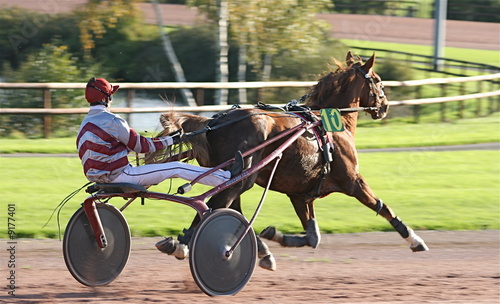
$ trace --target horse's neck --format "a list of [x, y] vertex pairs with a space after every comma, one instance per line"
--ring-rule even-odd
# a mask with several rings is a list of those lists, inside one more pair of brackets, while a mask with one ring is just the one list
[[354, 136], [356, 132], [357, 120], [358, 116], [358, 112], [351, 112], [342, 116], [345, 129], [347, 130]]

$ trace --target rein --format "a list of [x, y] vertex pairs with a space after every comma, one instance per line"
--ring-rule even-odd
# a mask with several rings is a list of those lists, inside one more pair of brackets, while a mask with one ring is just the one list
[[[226, 122], [220, 124], [214, 125], [218, 120], [230, 111], [240, 108], [235, 104], [231, 109], [227, 110], [222, 113], [216, 114], [214, 119], [212, 123], [201, 129], [194, 131], [185, 133], [184, 136], [186, 139], [190, 137], [196, 136], [200, 134], [215, 130], [235, 123], [255, 115], [266, 115], [269, 113], [251, 113]], [[283, 108], [283, 107], [264, 105], [269, 109], [278, 109], [283, 111], [283, 112], [292, 114], [297, 113], [302, 113], [309, 112], [311, 109], [307, 109], [292, 111], [286, 110], [289, 104], [293, 104], [297, 102], [296, 100], [293, 100]], [[345, 108], [337, 109], [341, 112], [353, 112], [357, 111], [378, 110], [378, 107], [356, 107], [352, 108]], [[300, 100], [307, 98], [309, 94], [303, 96]]]

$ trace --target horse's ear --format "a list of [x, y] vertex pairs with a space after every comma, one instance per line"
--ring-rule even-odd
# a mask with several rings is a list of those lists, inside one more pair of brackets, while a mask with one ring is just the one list
[[346, 56], [346, 65], [348, 66], [352, 65], [355, 61], [355, 59], [351, 51], [349, 50]]
[[368, 73], [373, 66], [374, 65], [376, 56], [374, 52], [373, 54], [366, 62], [361, 68], [366, 72], [364, 73]]

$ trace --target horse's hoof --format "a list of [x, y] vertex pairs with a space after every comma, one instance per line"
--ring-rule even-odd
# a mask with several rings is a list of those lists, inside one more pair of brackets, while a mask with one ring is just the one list
[[259, 260], [259, 266], [267, 270], [274, 271], [276, 270], [276, 261], [272, 254], [271, 254], [269, 255], [268, 255]]
[[266, 228], [259, 234], [259, 236], [269, 240], [272, 240], [276, 233], [276, 231], [275, 227], [271, 226], [270, 226]]
[[428, 251], [429, 249], [422, 238], [421, 238], [410, 228], [408, 228], [408, 232], [409, 236], [405, 240], [410, 244], [410, 248], [413, 252], [417, 252]]
[[429, 250], [428, 246], [424, 243], [421, 243], [419, 244], [415, 247], [410, 247], [410, 249], [414, 252], [418, 252], [427, 251]]
[[163, 240], [156, 243], [155, 245], [158, 250], [169, 255], [173, 254], [176, 248], [176, 242], [172, 237], [168, 237]]
[[155, 245], [158, 250], [169, 255], [174, 255], [177, 259], [182, 260], [186, 258], [188, 254], [189, 250], [187, 245], [182, 244], [177, 241], [175, 241], [172, 237], [168, 237], [163, 240], [156, 243]]

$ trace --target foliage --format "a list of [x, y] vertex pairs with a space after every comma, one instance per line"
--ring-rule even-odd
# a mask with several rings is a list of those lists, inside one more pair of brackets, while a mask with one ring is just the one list
[[493, 22], [498, 23], [500, 14], [500, 0], [454, 0], [447, 2], [448, 6], [447, 11], [447, 18], [450, 20], [463, 20], [470, 21], [489, 22]]
[[[173, 4], [186, 5], [187, 0], [157, 0], [158, 3], [165, 4]], [[140, 1], [149, 3], [154, 1], [152, 0], [151, 0]]]
[[[39, 52], [29, 55], [16, 71], [11, 71], [5, 75], [6, 81], [11, 82], [79, 82], [83, 79], [89, 78], [98, 70], [97, 66], [79, 67], [77, 60], [60, 41], [55, 40], [50, 44], [44, 44]], [[42, 116], [38, 115], [34, 118], [30, 115], [1, 115], [1, 121], [0, 136], [8, 136], [13, 133], [21, 132], [30, 137], [41, 136]], [[0, 98], [1, 107], [21, 108], [25, 107], [38, 108], [43, 106], [42, 94], [40, 90], [7, 90]], [[51, 105], [55, 108], [81, 107], [86, 105], [83, 95], [83, 91], [65, 90], [51, 90]], [[60, 116], [53, 117], [53, 131], [60, 136], [67, 136], [75, 133], [81, 119], [78, 115], [71, 115], [66, 117]]]
[[0, 9], [0, 40], [0, 66], [12, 68], [16, 69], [31, 54], [38, 51], [44, 44], [49, 43], [55, 38], [62, 40], [68, 46], [70, 51], [74, 53], [79, 51], [79, 44], [77, 28], [75, 26], [76, 23], [75, 16], [68, 14], [60, 14], [52, 15], [13, 7], [13, 8]]
[[[275, 55], [273, 61], [273, 67], [271, 77], [272, 81], [306, 81], [317, 80], [322, 73], [330, 69], [329, 64], [333, 64], [334, 59], [342, 61], [346, 54], [346, 46], [337, 40], [327, 39], [314, 51], [318, 54], [315, 56], [307, 51], [284, 50]], [[263, 102], [272, 103], [285, 103], [293, 99], [298, 99], [305, 94], [305, 88], [278, 88], [274, 90], [261, 90], [260, 98]]]
[[[160, 40], [156, 27], [149, 26], [142, 23], [138, 10], [132, 6], [137, 1], [127, 0], [99, 1], [94, 0], [87, 3], [82, 9], [66, 14], [43, 14], [38, 12], [23, 10], [16, 8], [0, 9], [0, 62], [0, 67], [17, 69], [21, 63], [31, 54], [39, 51], [43, 44], [51, 43], [55, 39], [62, 40], [80, 65], [91, 65], [98, 62], [102, 68], [98, 75], [111, 74], [114, 79], [121, 79], [127, 81], [144, 81], [145, 76], [155, 74], [146, 70], [140, 61], [155, 63], [163, 61]], [[151, 81], [164, 81], [164, 79], [157, 80], [159, 72], [155, 75], [146, 77]], [[164, 63], [162, 70], [168, 69], [168, 63]], [[132, 71], [127, 68], [130, 64]], [[132, 69], [139, 69], [138, 73]]]
[[[325, 0], [316, 1], [308, 0], [304, 1], [288, 0], [263, 0], [253, 1], [240, 0], [236, 1], [229, 1], [229, 24], [231, 36], [239, 45], [245, 45], [247, 49], [246, 54], [248, 63], [256, 67], [261, 67], [263, 55], [275, 55], [285, 50], [303, 51], [313, 55], [326, 37], [327, 24], [323, 21], [317, 19], [316, 14], [329, 7], [331, 1]], [[217, 20], [217, 0], [190, 0], [189, 4], [198, 7], [201, 11], [206, 12], [208, 17], [212, 20]]]
[[391, 1], [385, 1], [375, 0], [371, 1], [367, 0], [360, 1], [344, 0], [334, 0], [334, 8], [336, 12], [354, 14], [372, 14], [385, 15], [386, 11], [391, 5]]
[[[91, 76], [110, 77], [111, 81], [133, 82], [175, 81], [168, 62], [164, 55], [157, 27], [142, 23], [132, 0], [116, 0], [110, 1], [92, 0], [81, 10], [68, 14], [52, 15], [12, 8], [0, 10], [0, 64], [2, 76], [8, 81], [56, 82], [84, 82]], [[323, 37], [324, 28], [309, 20], [314, 13], [326, 7], [328, 1], [239, 1], [230, 1], [230, 6], [234, 13], [231, 28], [229, 81], [237, 81], [237, 53], [241, 44], [247, 42], [252, 45], [254, 53], [249, 53], [255, 68], [247, 71], [247, 81], [259, 80], [260, 60], [266, 52], [274, 54], [271, 80], [313, 80], [327, 68], [326, 63], [330, 57], [342, 58], [348, 48], [337, 42]], [[188, 81], [214, 81], [216, 49], [213, 24], [191, 27], [172, 28], [170, 35]], [[33, 115], [1, 115], [0, 120], [0, 136], [40, 136], [42, 116]], [[0, 101], [2, 107], [42, 107], [42, 91], [20, 90], [12, 91], [2, 90]], [[279, 88], [274, 90], [249, 91], [250, 101], [283, 102], [298, 98], [304, 94], [304, 89]], [[447, 57], [465, 60], [472, 60], [498, 65], [498, 55], [492, 51], [482, 51], [446, 48]], [[391, 60], [378, 62], [376, 70], [384, 80], [439, 77], [416, 71], [409, 77]], [[52, 107], [86, 106], [81, 92], [62, 90], [52, 90]], [[78, 125], [79, 116], [53, 116], [56, 136], [68, 134]], [[429, 46], [386, 44], [385, 49], [404, 50], [405, 46], [409, 52], [422, 52], [428, 55], [432, 53]], [[423, 92], [423, 97], [434, 97], [440, 94], [439, 88], [430, 87]], [[209, 90], [205, 90], [204, 104], [212, 104], [213, 100]], [[392, 100], [407, 94], [393, 89], [391, 93]], [[169, 94], [178, 94], [173, 90], [165, 92], [155, 92], [155, 96]], [[190, 3], [209, 4], [215, 1], [194, 0]], [[429, 106], [427, 113], [436, 112], [435, 106]], [[236, 94], [238, 90], [231, 90], [229, 94]], [[395, 56], [394, 60], [406, 59]]]
[[138, 11], [134, 5], [138, 0], [116, 0], [112, 1], [92, 0], [87, 3], [82, 9], [75, 12], [76, 15], [80, 21], [78, 25], [80, 32], [80, 39], [84, 52], [84, 57], [88, 59], [92, 58], [91, 51], [95, 48], [98, 41], [104, 39], [107, 32], [113, 29], [117, 29], [117, 32], [128, 25], [138, 23], [139, 19]]
[[[363, 0], [359, 1], [347, 0], [333, 0], [334, 6], [333, 11], [338, 13], [355, 14], [369, 14], [399, 16], [426, 18], [434, 18], [434, 10], [435, 0], [406, 0], [402, 1], [390, 0]], [[447, 20], [461, 20], [481, 22], [498, 22], [500, 14], [500, 0], [447, 0]]]

